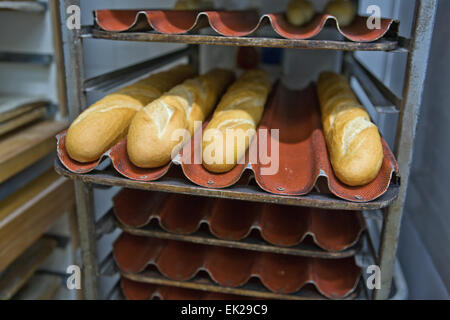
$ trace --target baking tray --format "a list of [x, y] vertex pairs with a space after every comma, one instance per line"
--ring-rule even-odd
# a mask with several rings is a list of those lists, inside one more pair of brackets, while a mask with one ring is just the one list
[[101, 30], [111, 32], [155, 31], [162, 34], [175, 35], [185, 34], [194, 32], [204, 27], [209, 27], [221, 36], [230, 37], [245, 37], [253, 34], [264, 26], [268, 24], [277, 35], [286, 39], [297, 40], [311, 39], [320, 34], [325, 25], [334, 25], [337, 31], [348, 40], [356, 42], [370, 42], [378, 40], [387, 35], [393, 37], [397, 36], [399, 22], [392, 19], [381, 18], [381, 27], [376, 29], [368, 29], [367, 24], [368, 17], [357, 16], [352, 24], [346, 27], [340, 27], [336, 18], [331, 15], [318, 13], [310, 23], [302, 27], [296, 27], [289, 24], [286, 19], [284, 13], [265, 14], [260, 16], [256, 10], [234, 11], [210, 11], [170, 10], [96, 10], [94, 14], [95, 25]]
[[197, 300], [239, 300], [250, 299], [247, 297], [237, 295], [227, 294], [182, 288], [169, 286], [155, 285], [135, 281], [122, 277], [120, 284], [123, 294], [126, 300], [153, 300], [157, 299], [162, 300], [190, 300], [188, 301]]
[[123, 189], [113, 198], [114, 212], [119, 222], [124, 226], [124, 230], [130, 231], [136, 228], [141, 228], [140, 234], [144, 235], [155, 228], [142, 228], [153, 223], [168, 232], [183, 235], [196, 235], [201, 227], [205, 227], [215, 237], [223, 240], [236, 241], [247, 239], [255, 244], [255, 232], [257, 239], [262, 238], [266, 243], [276, 246], [288, 248], [301, 248], [300, 244], [313, 242], [318, 248], [330, 252], [338, 253], [353, 247], [359, 242], [361, 235], [365, 229], [365, 222], [360, 212], [333, 211], [291, 206], [249, 202], [225, 199], [216, 199], [177, 194], [171, 194], [128, 189]]
[[[289, 90], [278, 81], [270, 96], [258, 130], [258, 134], [251, 144], [246, 156], [247, 162], [238, 165], [228, 173], [220, 174], [209, 173], [201, 164], [194, 164], [193, 158], [200, 148], [200, 129], [195, 133], [191, 143], [187, 144], [176, 158], [165, 166], [154, 169], [142, 169], [133, 165], [129, 159], [126, 150], [126, 138], [108, 150], [97, 162], [82, 164], [72, 160], [68, 155], [65, 148], [65, 140], [66, 132], [62, 132], [57, 136], [58, 144], [58, 157], [62, 163], [69, 171], [80, 174], [90, 172], [96, 168], [104, 158], [110, 158], [115, 169], [122, 175], [133, 180], [148, 182], [158, 180], [165, 176], [173, 164], [181, 165], [184, 175], [192, 182], [202, 187], [220, 189], [227, 188], [241, 181], [246, 170], [252, 175], [260, 188], [272, 194], [294, 196], [306, 195], [314, 190], [318, 190], [322, 193], [330, 193], [344, 200], [361, 203], [375, 200], [385, 194], [392, 182], [397, 184], [398, 165], [385, 140], [382, 138], [384, 157], [383, 165], [377, 177], [373, 182], [361, 187], [349, 187], [339, 181], [334, 175], [328, 155], [327, 148], [321, 125], [319, 104], [315, 88], [313, 84], [302, 90]], [[273, 175], [264, 175], [267, 166], [262, 164], [265, 160], [259, 157], [254, 163], [248, 163], [248, 153], [258, 147], [258, 139], [265, 139], [270, 154], [272, 134], [270, 129], [279, 129], [279, 170]], [[206, 120], [204, 127], [208, 124]]]
[[222, 286], [236, 288], [244, 285], [249, 282], [251, 278], [257, 278], [268, 290], [280, 294], [292, 294], [298, 292], [307, 284], [313, 285], [318, 292], [327, 298], [336, 299], [343, 299], [356, 290], [361, 274], [361, 270], [355, 263], [354, 258], [350, 258], [334, 260], [310, 258], [254, 252], [250, 251], [198, 245], [190, 243], [140, 237], [123, 233], [115, 242], [113, 252], [115, 260], [121, 271], [126, 273], [137, 274], [144, 272], [148, 267], [157, 269], [163, 276], [176, 281], [187, 281], [192, 279], [201, 272], [206, 272], [213, 281]]
[[[313, 285], [308, 284], [299, 291], [294, 294], [281, 294], [270, 292], [258, 279], [250, 279], [248, 283], [238, 288], [234, 288], [221, 286], [212, 281], [209, 276], [202, 273], [198, 274], [192, 279], [188, 281], [184, 281], [172, 280], [162, 276], [158, 271], [148, 270], [138, 274], [121, 272], [121, 277], [137, 282], [158, 285], [171, 286], [195, 290], [199, 290], [224, 294], [230, 294], [263, 299], [290, 300], [326, 300], [327, 298], [317, 292]], [[364, 298], [364, 291], [362, 287], [362, 280], [360, 280], [355, 291], [344, 299], [349, 300]]]

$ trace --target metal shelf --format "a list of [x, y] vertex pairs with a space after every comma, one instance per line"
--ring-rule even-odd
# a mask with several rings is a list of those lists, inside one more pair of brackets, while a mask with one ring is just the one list
[[272, 203], [296, 206], [341, 210], [375, 210], [387, 207], [397, 198], [399, 187], [393, 184], [382, 197], [375, 201], [364, 203], [358, 203], [342, 200], [330, 195], [315, 193], [314, 192], [304, 196], [286, 196], [271, 194], [264, 191], [255, 186], [234, 186], [224, 189], [211, 189], [197, 186], [185, 179], [165, 177], [157, 181], [149, 182], [145, 182], [135, 181], [122, 177], [111, 168], [101, 171], [95, 171], [85, 174], [79, 174], [73, 173], [63, 167], [59, 160], [55, 160], [55, 170], [60, 174], [72, 179], [86, 183], [111, 186], [117, 186], [134, 189], [177, 193], [201, 196], [260, 202]]
[[[148, 270], [138, 274], [136, 274], [121, 272], [122, 276], [133, 281], [160, 285], [164, 285], [190, 289], [213, 292], [251, 297], [255, 298], [285, 300], [324, 300], [328, 299], [319, 294], [313, 289], [308, 286], [304, 287], [297, 293], [288, 295], [284, 294], [273, 293], [263, 286], [259, 281], [249, 282], [243, 286], [237, 288], [225, 287], [216, 284], [209, 278], [198, 275], [191, 280], [187, 281], [178, 281], [168, 279], [156, 272]], [[354, 293], [350, 294], [346, 299], [351, 301], [361, 295], [361, 281], [357, 287]]]
[[99, 39], [104, 39], [126, 41], [161, 42], [214, 45], [235, 46], [268, 47], [303, 49], [330, 50], [355, 51], [387, 51], [406, 52], [399, 41], [394, 39], [383, 39], [373, 42], [359, 42], [343, 41], [321, 40], [295, 40], [280, 38], [254, 37], [229, 37], [213, 35], [206, 35], [190, 34], [178, 35], [162, 34], [154, 32], [108, 32], [97, 29], [91, 26], [84, 28], [84, 36]]
[[0, 62], [5, 63], [21, 63], [38, 65], [47, 66], [51, 65], [53, 61], [53, 55], [49, 54], [31, 53], [8, 52], [0, 52]]
[[319, 258], [337, 259], [355, 256], [361, 250], [362, 244], [362, 236], [356, 245], [348, 249], [341, 252], [328, 252], [312, 244], [302, 243], [293, 247], [280, 247], [272, 245], [260, 239], [251, 236], [239, 241], [235, 241], [219, 239], [206, 232], [199, 231], [191, 235], [184, 235], [171, 233], [164, 231], [157, 227], [148, 226], [143, 228], [132, 228], [119, 224], [119, 228], [128, 233], [139, 236], [144, 236], [163, 239], [188, 242], [207, 245], [242, 249], [263, 252]]
[[155, 58], [136, 64], [110, 72], [85, 80], [84, 85], [84, 90], [88, 92], [96, 90], [110, 90], [120, 86], [128, 82], [136, 79], [156, 69], [164, 66], [170, 63], [187, 56], [187, 55], [193, 51], [193, 47], [188, 47], [183, 49], [171, 52], [163, 56], [159, 56]]

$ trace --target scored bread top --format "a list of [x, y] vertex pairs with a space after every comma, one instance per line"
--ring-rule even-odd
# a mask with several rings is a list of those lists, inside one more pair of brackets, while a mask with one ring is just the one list
[[162, 166], [168, 163], [184, 141], [194, 133], [194, 126], [196, 122], [204, 121], [212, 111], [222, 93], [234, 78], [233, 72], [222, 69], [214, 69], [209, 72], [196, 78], [187, 80], [181, 84], [173, 88], [161, 97], [148, 105], [137, 113], [130, 126], [127, 147], [129, 157], [133, 164], [142, 168], [154, 168]]
[[106, 96], [84, 111], [71, 125], [68, 131], [66, 139], [66, 148], [69, 155], [72, 159], [83, 163], [97, 160], [102, 154], [119, 141], [125, 137], [130, 123], [135, 114], [147, 104], [160, 96], [161, 94], [190, 76], [195, 75], [195, 71], [191, 66], [185, 65], [181, 65], [164, 72], [153, 74], [146, 78]]
[[264, 70], [254, 69], [245, 72], [227, 91], [221, 100], [215, 112], [211, 121], [205, 129], [203, 134], [202, 151], [203, 166], [208, 170], [212, 172], [219, 173], [227, 172], [233, 169], [239, 161], [244, 155], [249, 146], [250, 141], [262, 117], [264, 111], [264, 107], [272, 85], [268, 75]]
[[371, 121], [369, 115], [362, 105], [360, 105], [348, 82], [345, 77], [331, 72], [324, 72], [319, 77], [317, 86], [317, 90], [322, 112], [322, 122], [331, 162], [335, 174], [340, 181], [350, 186], [359, 186], [364, 185], [374, 180], [381, 168], [383, 157], [383, 153], [380, 135], [376, 126]]

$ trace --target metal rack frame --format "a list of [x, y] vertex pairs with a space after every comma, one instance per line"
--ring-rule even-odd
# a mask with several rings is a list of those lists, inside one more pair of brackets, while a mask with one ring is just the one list
[[[403, 213], [412, 159], [412, 154], [418, 116], [420, 110], [437, 5], [437, 0], [416, 0], [416, 9], [411, 39], [401, 39], [401, 45], [397, 48], [385, 45], [390, 44], [381, 42], [381, 48], [371, 49], [397, 52], [408, 51], [406, 74], [402, 99], [396, 98], [372, 73], [356, 62], [351, 54], [345, 55], [343, 71], [356, 77], [379, 112], [399, 112], [397, 131], [395, 154], [399, 164], [401, 181], [397, 199], [383, 210], [383, 225], [381, 233], [381, 242], [375, 257], [381, 270], [381, 290], [374, 290], [373, 299], [387, 299], [390, 293], [401, 221]], [[94, 181], [76, 179], [75, 184], [78, 219], [82, 253], [84, 277], [84, 291], [86, 299], [99, 299], [98, 278], [100, 274], [100, 264], [97, 260], [96, 242], [101, 233], [96, 230], [105, 230], [94, 221], [93, 197], [92, 190]], [[325, 42], [320, 43], [306, 40], [282, 40], [272, 41], [261, 39], [236, 39], [221, 37], [214, 39], [199, 38], [194, 35], [184, 36], [176, 36], [156, 35], [151, 33], [139, 34], [120, 33], [107, 38], [121, 40], [179, 42], [194, 44], [210, 44], [240, 46], [268, 46], [352, 51], [368, 49], [358, 44]], [[88, 27], [80, 30], [67, 30], [67, 61], [68, 68], [67, 87], [71, 88], [68, 93], [69, 117], [72, 121], [86, 107], [86, 91], [94, 84], [101, 82], [105, 78], [98, 78], [99, 81], [85, 81], [83, 69], [83, 37], [105, 38], [105, 34], [99, 31], [95, 31]], [[185, 52], [192, 63], [198, 64], [198, 56], [194, 48]], [[72, 5], [80, 5], [80, 0], [60, 0], [62, 9]], [[61, 10], [62, 21], [65, 21], [65, 11]], [[161, 190], [156, 183], [151, 189]]]

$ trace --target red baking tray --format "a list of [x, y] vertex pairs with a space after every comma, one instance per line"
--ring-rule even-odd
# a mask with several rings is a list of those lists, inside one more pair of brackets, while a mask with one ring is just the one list
[[166, 300], [225, 300], [248, 300], [252, 298], [235, 295], [202, 291], [176, 287], [155, 285], [133, 281], [126, 278], [121, 278], [121, 285], [122, 291], [126, 300], [151, 300], [155, 299]]
[[[220, 189], [229, 187], [237, 183], [245, 171], [249, 169], [254, 176], [257, 184], [264, 190], [270, 193], [282, 195], [305, 195], [309, 193], [316, 187], [320, 187], [320, 192], [329, 192], [342, 199], [355, 202], [367, 202], [377, 199], [386, 192], [392, 180], [394, 174], [398, 173], [398, 165], [385, 140], [382, 138], [384, 157], [381, 169], [375, 180], [366, 185], [358, 187], [351, 187], [342, 183], [335, 177], [329, 158], [320, 118], [320, 109], [315, 87], [313, 84], [302, 90], [289, 90], [279, 82], [274, 87], [270, 96], [256, 136], [253, 140], [247, 154], [245, 163], [237, 165], [234, 169], [229, 172], [221, 174], [215, 174], [208, 171], [200, 164], [193, 164], [194, 155], [199, 153], [201, 147], [200, 130], [195, 133], [190, 143], [181, 150], [179, 158], [160, 168], [152, 169], [142, 169], [133, 165], [129, 159], [126, 150], [126, 139], [121, 141], [103, 155], [98, 161], [86, 164], [81, 164], [70, 159], [65, 149], [65, 132], [60, 133], [57, 137], [58, 141], [58, 156], [63, 165], [71, 172], [80, 173], [86, 173], [96, 168], [104, 157], [110, 157], [114, 168], [122, 175], [133, 180], [144, 181], [154, 181], [165, 175], [173, 163], [181, 164], [185, 176], [194, 183], [203, 187]], [[249, 163], [249, 152], [257, 150], [259, 143], [259, 139], [264, 139], [268, 148], [268, 154], [276, 154], [271, 152], [271, 141], [276, 138], [272, 133], [271, 129], [277, 129], [279, 134], [279, 164], [278, 169], [274, 174], [266, 175], [265, 171], [270, 165], [265, 165], [265, 158], [258, 156], [254, 163]], [[325, 178], [325, 182], [319, 183], [320, 177]]]
[[332, 260], [265, 253], [220, 247], [208, 246], [182, 242], [157, 239], [146, 237], [141, 237], [123, 233], [115, 242], [113, 251], [114, 257], [119, 267], [123, 272], [136, 274], [142, 272], [149, 266], [156, 267], [161, 274], [172, 280], [187, 281], [195, 277], [200, 271], [204, 271], [218, 284], [227, 287], [239, 287], [245, 284], [252, 278], [258, 278], [266, 288], [273, 292], [283, 294], [290, 294], [300, 291], [306, 284], [311, 284], [324, 296], [331, 299], [343, 299], [352, 293], [356, 288], [361, 275], [361, 270], [355, 263], [354, 258], [348, 258]]
[[112, 32], [148, 31], [153, 30], [163, 34], [185, 34], [207, 26], [211, 27], [214, 31], [223, 36], [234, 37], [244, 37], [252, 34], [265, 25], [269, 25], [278, 35], [287, 39], [299, 40], [312, 38], [318, 35], [329, 21], [335, 25], [337, 30], [348, 40], [356, 42], [374, 42], [389, 33], [396, 35], [398, 30], [398, 21], [382, 18], [380, 29], [368, 29], [367, 24], [368, 17], [357, 16], [350, 26], [340, 27], [336, 18], [331, 15], [318, 13], [309, 24], [301, 27], [296, 27], [289, 24], [286, 19], [284, 13], [265, 14], [261, 16], [254, 10], [238, 11], [208, 11], [148, 10], [96, 10], [94, 16], [96, 25], [102, 30]]
[[160, 227], [169, 232], [186, 235], [196, 233], [202, 224], [206, 224], [213, 235], [221, 239], [238, 241], [247, 238], [253, 230], [257, 231], [265, 241], [276, 246], [290, 247], [300, 244], [308, 237], [312, 238], [315, 244], [325, 250], [332, 252], [338, 252], [348, 249], [356, 244], [365, 228], [365, 223], [360, 212], [333, 211], [309, 208], [249, 202], [225, 199], [215, 199], [178, 194], [171, 194], [129, 189], [123, 189], [113, 198], [115, 215], [122, 224], [134, 228], [141, 228], [155, 220], [159, 223]]

